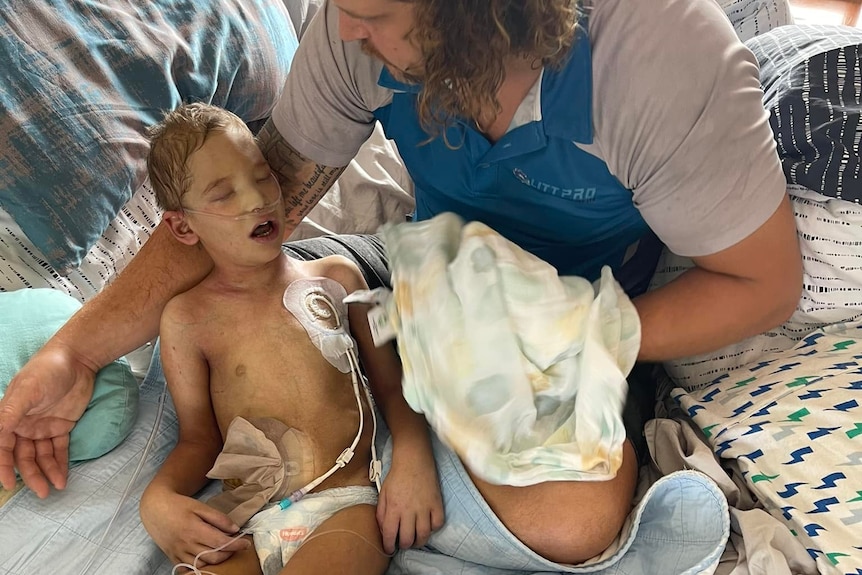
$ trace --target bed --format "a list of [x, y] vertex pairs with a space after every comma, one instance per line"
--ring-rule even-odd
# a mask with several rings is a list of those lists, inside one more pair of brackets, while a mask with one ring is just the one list
[[[677, 361], [655, 370], [659, 386], [657, 416], [645, 430], [652, 458], [642, 470], [642, 489], [661, 476], [680, 469], [696, 469], [712, 477], [731, 505], [731, 534], [720, 564], [709, 569], [724, 575], [862, 574], [862, 539], [857, 535], [862, 516], [862, 407], [862, 212], [858, 183], [862, 36], [852, 29], [782, 26], [791, 23], [786, 2], [775, 0], [721, 0], [727, 15], [761, 62], [766, 107], [770, 110], [796, 214], [805, 262], [805, 290], [796, 314], [777, 329], [711, 355]], [[144, 128], [163, 111], [185, 101], [207, 101], [232, 109], [252, 127], [260, 127], [277, 99], [299, 37], [318, 6], [316, 0], [224, 0], [129, 2], [122, 0], [36, 0], [23, 4], [0, 0], [0, 61], [10, 75], [0, 95], [0, 293], [0, 299], [25, 290], [58, 292], [79, 305], [106, 287], [144, 243], [161, 218], [144, 171]], [[176, 422], [152, 342], [126, 357], [118, 368], [129, 416], [114, 431], [115, 441], [71, 467], [68, 488], [42, 501], [24, 488], [0, 492], [0, 575], [30, 575], [41, 572], [163, 574], [172, 568], [141, 526], [137, 510], [141, 492], [176, 441]], [[412, 186], [394, 147], [377, 130], [337, 184], [294, 234], [295, 239], [333, 232], [372, 232], [385, 221], [403, 221], [412, 210]], [[653, 281], [656, 286], [672, 279], [691, 263], [666, 252]], [[0, 339], [0, 354], [18, 342]], [[826, 80], [811, 83], [815, 70]]]

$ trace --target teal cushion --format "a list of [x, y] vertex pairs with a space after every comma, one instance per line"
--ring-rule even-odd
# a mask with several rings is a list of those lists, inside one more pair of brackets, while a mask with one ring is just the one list
[[[4, 393], [9, 381], [29, 359], [81, 306], [77, 300], [61, 292], [50, 289], [23, 289], [0, 293], [0, 397]], [[93, 397], [84, 414], [72, 431], [70, 441], [70, 462], [96, 458], [108, 452], [125, 439], [135, 422], [138, 406], [138, 385], [125, 359], [120, 359], [103, 368], [96, 376]]]

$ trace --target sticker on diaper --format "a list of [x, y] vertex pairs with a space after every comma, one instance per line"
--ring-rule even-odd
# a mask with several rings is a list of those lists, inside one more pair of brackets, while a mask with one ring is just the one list
[[367, 313], [370, 329], [375, 347], [379, 347], [396, 338], [396, 332], [387, 311], [389, 303], [393, 296], [392, 290], [383, 287], [370, 290], [356, 290], [343, 299], [343, 303], [364, 303], [372, 306]]
[[296, 527], [294, 528], [284, 528], [279, 531], [279, 537], [282, 541], [289, 542], [303, 541], [308, 533], [308, 527]]
[[379, 347], [395, 338], [396, 334], [389, 317], [387, 310], [382, 306], [375, 306], [370, 309], [367, 314], [372, 337], [375, 347]]

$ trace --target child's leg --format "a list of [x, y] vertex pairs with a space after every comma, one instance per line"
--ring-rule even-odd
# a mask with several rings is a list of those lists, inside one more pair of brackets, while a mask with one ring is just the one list
[[376, 517], [376, 507], [368, 504], [360, 504], [340, 510], [318, 526], [289, 560], [279, 575], [317, 575], [337, 573], [341, 575], [382, 575], [386, 569], [390, 559], [383, 551], [381, 537]]
[[[260, 566], [260, 561], [252, 543], [248, 549], [236, 552], [228, 559], [220, 564], [214, 565], [202, 566], [198, 563], [198, 569], [202, 572], [212, 573], [215, 575], [263, 575]], [[244, 537], [251, 542], [251, 536]], [[190, 570], [185, 573], [192, 573]]]

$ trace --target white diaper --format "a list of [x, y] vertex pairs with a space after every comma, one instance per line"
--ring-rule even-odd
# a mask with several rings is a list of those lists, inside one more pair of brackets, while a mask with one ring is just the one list
[[374, 487], [366, 486], [351, 486], [353, 487], [333, 488], [317, 493], [309, 494], [283, 510], [277, 503], [255, 514], [248, 522], [242, 530], [252, 534], [255, 547], [264, 575], [277, 575], [303, 543], [307, 540], [317, 527], [340, 510], [360, 504], [377, 505], [378, 493]]

